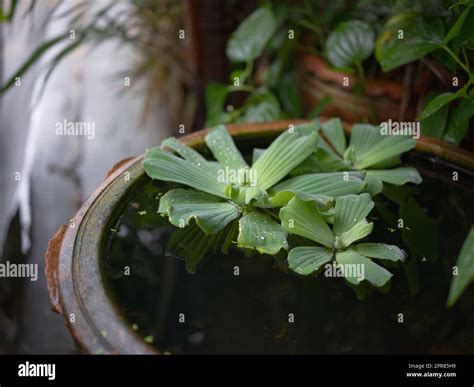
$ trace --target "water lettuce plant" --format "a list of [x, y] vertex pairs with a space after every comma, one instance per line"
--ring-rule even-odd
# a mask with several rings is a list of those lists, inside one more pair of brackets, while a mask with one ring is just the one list
[[[373, 262], [372, 258], [397, 262], [403, 260], [404, 254], [398, 247], [383, 244], [367, 243], [353, 244], [371, 233], [374, 225], [365, 219], [374, 205], [369, 193], [365, 192], [369, 186], [366, 168], [385, 165], [383, 161], [398, 159], [400, 154], [414, 146], [414, 141], [399, 137], [386, 139], [376, 134], [376, 127], [364, 125], [355, 128], [348, 147], [339, 121], [332, 120], [322, 124], [316, 120], [308, 124], [292, 125], [275, 139], [266, 150], [254, 149], [251, 163], [242, 156], [224, 125], [220, 125], [210, 130], [205, 139], [206, 145], [215, 160], [208, 160], [202, 154], [173, 138], [165, 139], [160, 146], [147, 151], [143, 163], [146, 172], [152, 179], [179, 184], [160, 197], [158, 212], [178, 228], [169, 241], [168, 252], [185, 259], [188, 271], [194, 272], [203, 259], [219, 249], [226, 254], [232, 244], [248, 252], [255, 251], [277, 257], [286, 256], [289, 268], [300, 274], [310, 274], [317, 271], [321, 265], [330, 261], [364, 264], [367, 282], [377, 287], [383, 287], [392, 276], [387, 270]], [[397, 184], [422, 181], [416, 170], [407, 168], [410, 172], [377, 169], [375, 178]], [[290, 241], [289, 236], [302, 237], [297, 245]], [[361, 280], [350, 276], [346, 280], [357, 285]], [[304, 172], [308, 165], [318, 166], [309, 172]], [[312, 246], [311, 241], [320, 245]], [[328, 224], [333, 224], [332, 231]]]
[[[374, 207], [374, 203], [368, 193], [357, 195], [347, 195], [336, 199], [333, 213], [330, 217], [324, 216], [311, 201], [303, 201], [295, 197], [279, 211], [282, 225], [287, 231], [308, 239], [319, 245], [299, 246], [290, 250], [288, 256], [288, 266], [295, 272], [302, 275], [308, 275], [316, 272], [330, 262], [343, 268], [347, 265], [364, 266], [364, 277], [356, 276], [356, 271], [342, 271], [344, 278], [352, 284], [357, 285], [364, 279], [376, 287], [383, 287], [391, 278], [391, 273], [381, 266], [371, 260], [372, 258], [396, 262], [403, 261], [405, 255], [403, 251], [396, 246], [379, 243], [353, 243], [368, 236], [373, 231], [373, 223], [367, 221], [366, 217]], [[332, 225], [332, 230], [328, 224], [328, 220]]]
[[320, 124], [325, 141], [320, 141], [314, 154], [312, 155], [294, 170], [293, 174], [327, 171], [356, 170], [365, 172], [365, 180], [367, 184], [367, 191], [374, 195], [380, 193], [383, 187], [383, 182], [395, 185], [402, 185], [408, 183], [420, 184], [422, 180], [417, 170], [412, 167], [400, 167], [401, 161], [399, 155], [415, 147], [415, 140], [410, 135], [388, 135], [383, 133], [383, 127], [367, 124], [355, 124], [352, 128], [349, 144], [347, 144], [344, 130], [340, 118], [333, 118]]
[[185, 146], [174, 138], [166, 139], [159, 148], [148, 150], [143, 163], [145, 170], [150, 177], [163, 181], [179, 183], [192, 189], [178, 188], [170, 190], [161, 198], [158, 212], [169, 217], [170, 223], [181, 228], [189, 225], [191, 220], [207, 235], [217, 233], [234, 220], [238, 220], [237, 245], [243, 248], [254, 249], [261, 253], [276, 254], [282, 249], [288, 249], [287, 234], [279, 223], [278, 214], [275, 209], [285, 204], [295, 195], [313, 200], [323, 207], [330, 206], [336, 196], [360, 192], [365, 186], [360, 174], [352, 173], [346, 178], [342, 172], [326, 174], [310, 174], [288, 181], [283, 185], [277, 185], [294, 168], [308, 157], [315, 150], [319, 137], [316, 123], [293, 127], [282, 133], [260, 157], [250, 167], [235, 145], [225, 126], [219, 126], [211, 130], [206, 137], [206, 144], [217, 161], [209, 161], [193, 149]]

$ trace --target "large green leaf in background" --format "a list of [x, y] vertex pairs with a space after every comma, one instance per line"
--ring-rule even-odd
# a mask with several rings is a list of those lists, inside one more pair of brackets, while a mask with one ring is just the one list
[[226, 53], [229, 59], [234, 62], [245, 62], [256, 59], [263, 51], [269, 40], [274, 33], [277, 27], [277, 22], [271, 10], [262, 7], [255, 11], [243, 21], [230, 37], [227, 44]]
[[218, 162], [219, 162], [222, 167], [228, 167], [237, 170], [248, 166], [227, 130], [225, 126], [219, 125], [209, 131], [205, 138], [205, 142]]
[[240, 215], [240, 210], [235, 204], [225, 201], [220, 201], [217, 197], [198, 191], [186, 189], [172, 189], [165, 194], [160, 200], [158, 212], [168, 215], [170, 222], [174, 225], [182, 228], [189, 225], [191, 218], [195, 220], [197, 225], [207, 234], [212, 234], [222, 229], [229, 223]]
[[[443, 43], [444, 33], [444, 25], [440, 17], [434, 16], [423, 16], [414, 12], [405, 12], [393, 16], [386, 24], [376, 43], [375, 55], [383, 70], [388, 71], [421, 58], [440, 47]], [[403, 33], [403, 39], [399, 39], [399, 34], [401, 30]]]
[[426, 118], [435, 113], [444, 106], [456, 99], [462, 97], [465, 91], [462, 89], [455, 93], [451, 92], [442, 93], [438, 95], [429, 102], [423, 110], [418, 116], [417, 119], [420, 120], [426, 119]]
[[470, 231], [464, 242], [457, 260], [456, 265], [458, 269], [457, 275], [453, 277], [450, 288], [447, 302], [447, 306], [450, 307], [454, 305], [470, 283], [474, 281], [474, 225], [470, 230]]
[[457, 107], [452, 110], [448, 120], [446, 131], [444, 139], [459, 145], [468, 131], [470, 119], [474, 116], [474, 98], [470, 97], [462, 100]]
[[207, 165], [203, 165], [199, 166], [189, 161], [176, 156], [170, 153], [166, 152], [159, 148], [153, 148], [146, 153], [143, 163], [144, 168], [147, 174], [154, 179], [170, 182], [180, 183], [196, 189], [202, 191], [221, 197], [225, 197], [226, 184], [218, 181], [216, 176], [215, 169], [211, 168]]
[[244, 114], [238, 119], [238, 122], [248, 122], [252, 123], [273, 121], [279, 119], [281, 114], [281, 109], [277, 98], [269, 91], [261, 92], [263, 91], [258, 91], [249, 97], [245, 104], [249, 106], [245, 110]]
[[296, 197], [289, 201], [288, 205], [287, 205], [280, 210], [280, 217], [283, 228], [289, 232], [306, 238], [328, 247], [333, 247], [334, 238], [333, 233], [319, 212], [315, 203], [311, 201], [303, 201]]
[[347, 68], [362, 62], [372, 54], [374, 47], [374, 32], [371, 26], [358, 20], [339, 23], [334, 30], [329, 35], [325, 46], [327, 58], [332, 65], [339, 68]]
[[224, 112], [225, 104], [229, 91], [228, 86], [220, 83], [214, 82], [210, 82], [206, 87], [205, 94], [206, 116], [206, 127], [211, 127], [219, 124], [223, 124], [227, 123], [225, 119], [227, 113]]
[[268, 254], [276, 254], [282, 249], [288, 250], [287, 233], [283, 227], [265, 214], [255, 211], [251, 211], [243, 216], [239, 221], [239, 234], [237, 239], [239, 246], [243, 248], [254, 249], [261, 253]]

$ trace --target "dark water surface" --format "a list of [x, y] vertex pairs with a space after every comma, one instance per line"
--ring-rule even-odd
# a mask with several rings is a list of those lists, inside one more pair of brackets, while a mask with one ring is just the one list
[[[474, 353], [474, 289], [469, 287], [454, 308], [446, 309], [445, 304], [451, 279], [452, 267], [474, 219], [473, 191], [474, 187], [473, 175], [436, 160], [413, 153], [406, 157], [406, 165], [416, 165], [425, 180], [420, 186], [403, 188], [389, 187], [385, 195], [377, 195], [375, 208], [369, 216], [376, 223], [369, 241], [397, 244], [409, 254], [406, 265], [386, 268], [394, 274], [388, 294], [373, 292], [363, 301], [358, 300], [353, 290], [341, 278], [302, 277], [279, 270], [272, 257], [261, 255], [247, 257], [237, 249], [226, 255], [219, 252], [201, 265], [196, 274], [188, 274], [183, 260], [163, 254], [168, 240], [175, 228], [156, 213], [158, 193], [169, 188], [148, 182], [129, 202], [111, 226], [104, 261], [104, 274], [111, 294], [134, 329], [161, 351], [175, 353]], [[459, 171], [459, 181], [453, 184], [452, 173]], [[397, 227], [400, 216], [404, 221], [403, 230]], [[126, 266], [130, 266], [130, 276], [123, 272]], [[237, 265], [240, 273], [236, 277], [233, 270]]]

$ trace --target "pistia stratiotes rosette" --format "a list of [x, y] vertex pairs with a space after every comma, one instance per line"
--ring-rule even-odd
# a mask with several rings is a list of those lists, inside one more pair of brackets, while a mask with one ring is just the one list
[[392, 135], [384, 134], [380, 126], [365, 124], [355, 124], [352, 128], [349, 144], [347, 144], [343, 127], [339, 118], [333, 118], [320, 124], [324, 139], [318, 142], [316, 152], [291, 172], [295, 175], [305, 173], [351, 170], [366, 171], [365, 178], [367, 185], [367, 190], [372, 196], [382, 191], [384, 182], [395, 185], [402, 185], [408, 183], [420, 184], [423, 180], [416, 169], [411, 167], [398, 167], [401, 163], [400, 155], [414, 148], [416, 142], [410, 135]]
[[146, 153], [143, 163], [146, 173], [153, 179], [181, 184], [190, 188], [177, 188], [169, 190], [160, 200], [158, 212], [169, 217], [170, 223], [181, 228], [172, 237], [168, 247], [169, 252], [185, 258], [188, 270], [195, 271], [197, 264], [207, 255], [220, 249], [226, 253], [231, 244], [236, 243], [240, 248], [255, 250], [261, 253], [274, 254], [288, 249], [287, 232], [280, 224], [278, 209], [294, 197], [312, 201], [315, 206], [324, 210], [332, 207], [336, 197], [360, 192], [365, 186], [362, 172], [338, 172], [301, 175], [282, 182], [294, 168], [314, 153], [319, 139], [317, 122], [292, 127], [277, 137], [265, 151], [255, 156], [250, 167], [236, 147], [225, 126], [219, 126], [211, 130], [204, 140], [217, 161], [209, 161], [196, 151], [184, 145], [173, 137], [163, 141], [161, 147], [153, 148]]
[[[293, 247], [287, 257], [289, 267], [298, 274], [305, 275], [315, 273], [329, 263], [339, 264], [343, 268], [347, 265], [356, 265], [363, 266], [364, 277], [360, 278], [355, 271], [342, 271], [343, 275], [348, 282], [354, 285], [358, 285], [364, 280], [376, 287], [381, 288], [387, 284], [392, 275], [388, 270], [374, 262], [373, 259], [397, 262], [403, 261], [405, 254], [398, 246], [376, 243], [353, 243], [367, 237], [373, 231], [373, 223], [368, 222], [366, 218], [375, 205], [368, 193], [357, 195], [347, 195], [336, 199], [333, 211], [329, 214], [325, 214], [311, 201], [304, 201], [296, 197], [292, 198], [287, 205], [280, 209], [281, 225], [290, 233], [295, 234], [317, 243], [319, 245]], [[332, 223], [332, 230], [329, 226], [328, 222]]]

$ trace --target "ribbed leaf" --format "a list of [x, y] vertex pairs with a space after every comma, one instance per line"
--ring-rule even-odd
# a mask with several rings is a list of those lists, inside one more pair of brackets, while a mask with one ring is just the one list
[[337, 197], [360, 192], [364, 188], [365, 184], [359, 177], [361, 173], [355, 172], [338, 172], [332, 173], [308, 174], [294, 177], [283, 182], [272, 188], [269, 192], [271, 202], [276, 205], [282, 205], [291, 197], [288, 193], [298, 196], [309, 195], [317, 195], [329, 197]]
[[342, 249], [350, 246], [354, 242], [363, 238], [367, 236], [372, 232], [373, 228], [373, 223], [369, 223], [365, 218], [363, 220], [354, 225], [351, 229], [341, 234], [336, 236], [335, 241], [335, 247], [338, 249]]
[[355, 169], [364, 169], [382, 161], [405, 152], [411, 149], [415, 146], [416, 142], [412, 137], [404, 135], [382, 135], [380, 127], [367, 124], [357, 124], [353, 126], [350, 142], [350, 145], [353, 149], [355, 161], [353, 160]]
[[372, 258], [376, 258], [395, 262], [399, 261], [403, 262], [406, 255], [404, 251], [394, 245], [390, 245], [378, 243], [364, 243], [353, 246], [352, 248], [354, 251], [361, 255]]
[[227, 130], [225, 126], [219, 125], [209, 131], [205, 138], [206, 144], [218, 162], [224, 167], [228, 167], [237, 170], [244, 167], [248, 167], [248, 166]]
[[282, 249], [288, 250], [287, 232], [277, 223], [268, 216], [255, 210], [244, 215], [239, 221], [239, 234], [237, 239], [239, 247], [251, 249], [256, 249], [259, 253], [276, 254]]
[[346, 139], [344, 130], [342, 126], [341, 120], [338, 118], [332, 118], [322, 124], [322, 130], [325, 137], [333, 147], [338, 154], [342, 156], [346, 148]]
[[369, 193], [365, 193], [358, 195], [349, 195], [337, 198], [336, 200], [334, 220], [334, 234], [339, 236], [348, 231], [353, 227], [364, 219], [370, 212], [374, 206], [374, 204]]
[[[421, 58], [433, 51], [440, 48], [444, 34], [444, 24], [441, 17], [420, 15], [414, 12], [405, 12], [396, 14], [388, 20], [378, 38], [376, 44], [376, 50], [375, 55], [383, 70], [386, 72], [403, 65]], [[403, 39], [400, 38], [400, 31], [403, 31]]]
[[368, 184], [367, 185], [364, 190], [364, 191], [369, 193], [371, 196], [375, 196], [383, 191], [383, 182], [377, 177], [373, 175], [368, 173], [370, 171], [367, 171], [364, 181]]
[[299, 235], [328, 247], [332, 247], [334, 242], [334, 237], [332, 232], [320, 213], [319, 212], [315, 203], [313, 202], [306, 202], [295, 197], [289, 201], [288, 205], [280, 209], [280, 218], [284, 229], [293, 234]]
[[178, 229], [172, 234], [168, 244], [166, 254], [168, 255], [172, 255], [185, 260], [187, 271], [191, 273], [195, 272], [200, 262], [218, 250], [227, 233], [227, 229], [224, 229], [214, 234], [206, 235], [196, 224], [192, 224], [184, 229]]
[[329, 35], [326, 41], [326, 54], [330, 63], [335, 67], [344, 68], [351, 67], [357, 63], [361, 63], [370, 56], [374, 49], [375, 43], [374, 31], [371, 26], [364, 22], [357, 20], [351, 20], [346, 22], [342, 22], [337, 25]]
[[355, 266], [345, 266], [348, 265], [362, 265], [358, 267], [363, 267], [363, 271], [364, 279], [377, 287], [382, 287], [389, 281], [392, 276], [392, 274], [384, 268], [378, 265], [371, 260], [352, 251], [351, 250], [336, 253], [336, 262], [344, 266], [344, 274], [349, 274], [344, 276], [350, 283], [356, 284], [360, 283], [360, 279], [355, 274], [359, 270], [351, 270], [351, 267], [355, 269]]
[[259, 157], [264, 153], [266, 149], [255, 148], [253, 149], [252, 160], [252, 164], [255, 164]]
[[[307, 126], [306, 124], [303, 130], [296, 126], [293, 131], [287, 130], [274, 140], [270, 146], [258, 159], [252, 168], [256, 171], [258, 186], [265, 190], [277, 183], [289, 173], [294, 168], [309, 156], [315, 149], [318, 138], [316, 130], [308, 135]], [[314, 127], [317, 127], [315, 123]]]
[[297, 247], [290, 250], [287, 260], [290, 268], [297, 273], [303, 275], [308, 275], [318, 270], [321, 266], [330, 261], [331, 261], [333, 254], [332, 250], [322, 247], [308, 246], [306, 247]]
[[244, 20], [232, 34], [227, 42], [226, 53], [229, 59], [234, 62], [245, 62], [257, 58], [262, 52], [277, 27], [277, 22], [271, 10], [267, 8], [260, 7]]
[[143, 165], [146, 172], [151, 178], [164, 181], [180, 183], [196, 189], [202, 191], [221, 197], [225, 197], [226, 184], [218, 181], [215, 170], [207, 165], [198, 166], [192, 162], [188, 161], [164, 151], [159, 148], [153, 148], [147, 152], [143, 161]]
[[167, 192], [160, 200], [158, 212], [168, 215], [170, 222], [174, 225], [182, 228], [188, 225], [191, 219], [195, 219], [197, 225], [207, 234], [212, 234], [222, 229], [230, 222], [238, 217], [240, 213], [239, 207], [232, 203], [221, 201], [216, 197], [199, 191], [182, 189], [174, 189]]
[[366, 177], [371, 176], [379, 179], [387, 183], [395, 185], [403, 185], [409, 183], [419, 184], [423, 181], [419, 173], [416, 168], [410, 167], [401, 167], [393, 169], [385, 170], [370, 170], [366, 172]]
[[184, 159], [191, 162], [199, 167], [203, 165], [208, 165], [212, 167], [217, 170], [219, 165], [213, 164], [207, 160], [198, 152], [182, 143], [174, 137], [170, 137], [161, 142], [161, 149], [166, 150], [170, 150], [180, 156]]
[[470, 283], [474, 281], [474, 226], [473, 226], [464, 242], [456, 263], [458, 270], [457, 276], [454, 276], [450, 287], [447, 303], [448, 307], [454, 305]]

